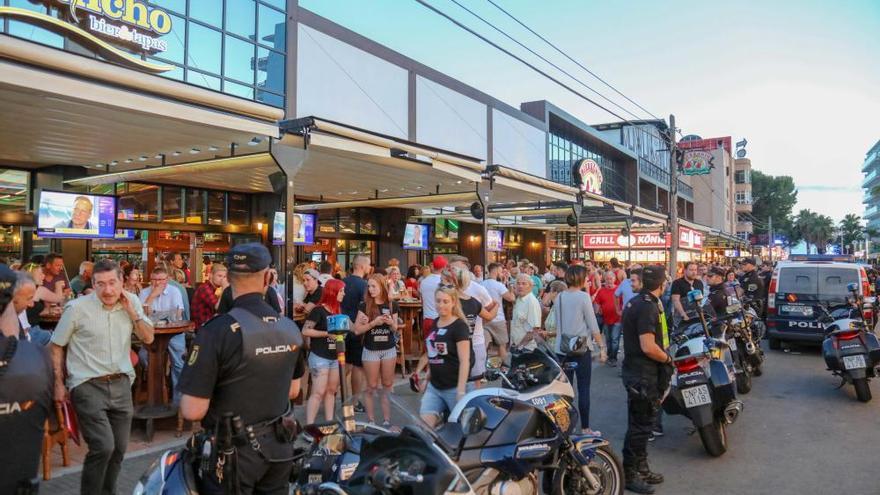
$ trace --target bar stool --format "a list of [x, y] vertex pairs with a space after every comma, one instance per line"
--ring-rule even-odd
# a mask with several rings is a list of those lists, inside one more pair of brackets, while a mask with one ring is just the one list
[[51, 477], [51, 455], [52, 447], [56, 444], [61, 445], [62, 459], [62, 465], [67, 468], [70, 464], [67, 441], [68, 439], [68, 433], [66, 428], [61, 403], [54, 403], [55, 415], [55, 421], [57, 429], [51, 430], [51, 422], [47, 419], [44, 426], [44, 434], [42, 448], [43, 479], [48, 481]]

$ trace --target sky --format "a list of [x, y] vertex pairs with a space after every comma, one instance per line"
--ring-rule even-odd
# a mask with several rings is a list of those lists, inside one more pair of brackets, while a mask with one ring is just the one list
[[[795, 211], [805, 208], [839, 219], [848, 213], [862, 214], [861, 167], [868, 149], [880, 139], [880, 0], [819, 1], [815, 0], [736, 1], [568, 0], [495, 0], [500, 5], [656, 116], [674, 114], [683, 134], [696, 134], [702, 137], [732, 136], [734, 140], [748, 139], [747, 151], [753, 167], [767, 174], [792, 176], [799, 191]], [[300, 5], [519, 108], [519, 102], [547, 99], [590, 124], [620, 120], [570, 93], [411, 0], [300, 0]], [[457, 0], [641, 118], [649, 116], [552, 50], [485, 0]], [[426, 1], [589, 95], [593, 94], [518, 47], [449, 0]], [[616, 108], [618, 113], [630, 119], [635, 117]]]

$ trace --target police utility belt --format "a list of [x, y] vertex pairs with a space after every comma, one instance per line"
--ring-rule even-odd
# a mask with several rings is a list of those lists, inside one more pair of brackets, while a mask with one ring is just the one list
[[293, 461], [294, 457], [274, 458], [265, 453], [259, 439], [270, 434], [280, 443], [292, 443], [299, 432], [299, 427], [292, 414], [292, 408], [288, 408], [284, 414], [273, 419], [249, 425], [244, 425], [241, 417], [232, 413], [224, 413], [212, 431], [203, 430], [193, 435], [187, 443], [187, 451], [195, 459], [200, 478], [213, 472], [218, 481], [222, 483], [226, 480], [235, 482], [237, 466], [236, 465], [238, 449], [248, 448], [257, 453], [268, 463], [279, 463]]

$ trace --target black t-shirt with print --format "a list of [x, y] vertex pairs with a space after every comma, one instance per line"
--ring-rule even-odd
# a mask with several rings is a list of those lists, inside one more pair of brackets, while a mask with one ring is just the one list
[[[373, 351], [387, 350], [395, 347], [394, 333], [389, 325], [384, 324], [371, 329], [364, 334], [363, 344], [364, 348]], [[389, 315], [395, 315], [399, 313], [399, 306], [397, 302], [387, 303], [379, 304], [379, 313], [384, 315], [387, 311]], [[358, 307], [358, 311], [370, 317], [367, 313], [366, 302], [361, 302]]]
[[[434, 329], [426, 340], [426, 346], [430, 371], [430, 384], [440, 390], [445, 390], [457, 387], [460, 358], [458, 354], [457, 343], [461, 341], [470, 339], [470, 333], [467, 323], [461, 319], [457, 319], [447, 326], [440, 326], [438, 320]], [[472, 368], [474, 361], [474, 353], [471, 345], [470, 362]]]
[[482, 309], [482, 304], [476, 298], [472, 297], [468, 299], [460, 299], [462, 310], [466, 318], [466, 322], [469, 328], [469, 334], [472, 339], [477, 319]]
[[318, 286], [315, 291], [311, 293], [307, 293], [304, 297], [303, 304], [319, 304], [322, 294], [322, 287]]
[[[693, 290], [698, 290], [703, 291], [704, 285], [700, 279], [696, 279], [692, 282], [687, 281], [684, 277], [674, 280], [671, 289], [671, 295], [679, 295], [682, 306], [688, 317], [681, 324], [685, 324], [699, 320], [696, 310], [696, 303], [688, 301], [688, 293]], [[676, 318], [680, 317], [676, 311], [675, 313]]]
[[[310, 352], [314, 353], [320, 357], [333, 360], [337, 359], [336, 341], [334, 336], [329, 335], [325, 338], [319, 337], [310, 337]], [[314, 329], [322, 331], [327, 331], [327, 318], [331, 314], [322, 306], [316, 306], [307, 316], [306, 321], [310, 321], [315, 323]]]

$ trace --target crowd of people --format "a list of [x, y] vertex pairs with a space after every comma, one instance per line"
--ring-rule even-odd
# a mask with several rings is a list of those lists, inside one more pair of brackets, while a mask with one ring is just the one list
[[[366, 256], [356, 256], [346, 272], [326, 261], [302, 263], [292, 270], [292, 315], [300, 318], [307, 353], [295, 367], [294, 378], [311, 373], [305, 421], [313, 424], [322, 408], [324, 420], [334, 418], [336, 398], [343, 380], [349, 381], [359, 410], [369, 421], [392, 425], [390, 402], [401, 337], [400, 301], [422, 301], [421, 331], [425, 350], [410, 378], [411, 387], [421, 395], [420, 415], [428, 425], [439, 425], [466, 393], [482, 385], [488, 355], [496, 355], [509, 363], [511, 348], [532, 349], [542, 344], [559, 359], [574, 386], [582, 431], [590, 434], [590, 387], [593, 361], [615, 368], [623, 355], [622, 377], [629, 397], [629, 428], [623, 453], [629, 489], [650, 494], [650, 485], [663, 479], [647, 467], [645, 443], [662, 432], [657, 401], [665, 388], [662, 371], [669, 365], [667, 330], [694, 320], [691, 291], [703, 291], [710, 306], [720, 311], [726, 298], [714, 295], [735, 293], [760, 297], [772, 270], [765, 263], [759, 271], [752, 258], [722, 266], [691, 262], [681, 265], [681, 276], [669, 277], [661, 266], [590, 261], [556, 262], [542, 270], [526, 260], [478, 265], [460, 255], [436, 256], [428, 266], [412, 265], [404, 272], [395, 258], [379, 268]], [[196, 327], [195, 345], [189, 351], [183, 333], [171, 339], [169, 346], [172, 404], [181, 404], [181, 396], [205, 396], [205, 378], [188, 368], [215, 375], [222, 370], [201, 368], [187, 353], [220, 352], [225, 340], [211, 341], [198, 333], [217, 324], [215, 316], [243, 307], [278, 318], [284, 314], [286, 292], [276, 270], [262, 261], [258, 272], [266, 274], [252, 297], [233, 291], [231, 270], [223, 263], [206, 263], [202, 283], [192, 284], [192, 275], [180, 253], [172, 253], [156, 262], [145, 282], [138, 266], [106, 260], [81, 262], [77, 276], [68, 280], [61, 255], [53, 254], [11, 266], [16, 277], [11, 305], [19, 321], [18, 339], [48, 347], [52, 360], [51, 396], [57, 401], [70, 400], [80, 419], [82, 433], [89, 447], [82, 476], [83, 493], [112, 492], [128, 442], [133, 409], [131, 387], [137, 366], [146, 366], [148, 354], [131, 352], [153, 340], [152, 325], [158, 321], [191, 320]], [[346, 337], [346, 376], [341, 376], [335, 338], [328, 333], [328, 319], [341, 314], [349, 317], [352, 329]], [[41, 328], [44, 318], [64, 308], [53, 331]], [[180, 407], [197, 417], [190, 400]], [[124, 338], [112, 338], [123, 329], [133, 329]], [[585, 346], [587, 352], [574, 352], [573, 345]]]

